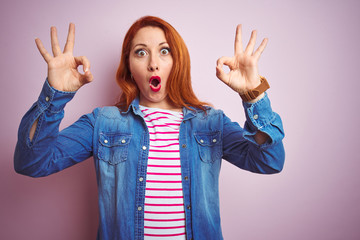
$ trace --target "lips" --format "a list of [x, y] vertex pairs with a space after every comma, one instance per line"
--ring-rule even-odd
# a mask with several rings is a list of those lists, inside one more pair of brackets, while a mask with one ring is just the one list
[[149, 80], [150, 87], [152, 91], [157, 92], [161, 89], [161, 78], [158, 76], [152, 76]]

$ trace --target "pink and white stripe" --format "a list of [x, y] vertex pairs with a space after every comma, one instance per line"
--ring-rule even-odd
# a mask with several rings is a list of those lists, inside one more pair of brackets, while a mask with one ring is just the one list
[[144, 115], [145, 121], [148, 127], [150, 138], [150, 144], [147, 170], [144, 213], [144, 238], [147, 240], [160, 239], [185, 240], [185, 212], [181, 176], [181, 170], [179, 148], [179, 130], [183, 115], [181, 112], [176, 112], [165, 110], [140, 106], [140, 108]]

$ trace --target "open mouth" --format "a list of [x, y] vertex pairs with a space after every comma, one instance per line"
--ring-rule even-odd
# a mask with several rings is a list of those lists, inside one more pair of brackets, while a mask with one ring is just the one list
[[161, 78], [158, 76], [152, 76], [149, 81], [151, 90], [155, 92], [159, 91], [161, 87]]

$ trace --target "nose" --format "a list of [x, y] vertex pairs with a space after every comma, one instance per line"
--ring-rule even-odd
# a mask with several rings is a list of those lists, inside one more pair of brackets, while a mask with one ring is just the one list
[[148, 71], [153, 72], [159, 70], [158, 62], [156, 58], [156, 56], [151, 56], [150, 59], [148, 67]]
[[158, 66], [149, 65], [148, 68], [149, 71], [152, 72], [158, 70], [159, 70]]

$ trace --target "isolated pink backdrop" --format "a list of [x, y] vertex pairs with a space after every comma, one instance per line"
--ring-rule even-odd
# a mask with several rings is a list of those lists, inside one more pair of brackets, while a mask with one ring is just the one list
[[98, 221], [96, 181], [92, 159], [64, 171], [45, 178], [34, 179], [16, 174], [13, 169], [13, 156], [17, 135], [17, 128], [22, 116], [37, 98], [46, 76], [46, 65], [36, 48], [34, 38], [39, 37], [50, 51], [49, 26], [57, 25], [61, 44], [65, 41], [69, 21], [76, 24], [75, 55], [85, 55], [91, 60], [94, 82], [80, 90], [72, 102], [67, 105], [63, 127], [72, 123], [83, 114], [90, 112], [95, 107], [114, 104], [118, 95], [118, 88], [113, 80], [120, 57], [121, 42], [128, 27], [138, 18], [144, 15], [156, 15], [168, 21], [180, 32], [188, 46], [192, 61], [193, 86], [200, 99], [210, 102], [216, 107], [223, 109], [231, 119], [244, 123], [244, 115], [239, 97], [215, 77], [215, 64], [218, 57], [232, 56], [235, 28], [238, 23], [243, 23], [244, 42], [248, 40], [251, 29], [257, 29], [259, 38], [268, 37], [269, 43], [260, 61], [260, 73], [268, 78], [271, 88], [268, 92], [274, 109], [282, 116], [286, 133], [284, 142], [286, 150], [286, 164], [283, 172], [277, 175], [266, 176], [249, 173], [238, 169], [224, 161], [220, 181], [222, 225], [225, 240], [247, 239], [251, 240], [274, 239], [360, 239], [360, 213], [359, 100], [360, 2], [347, 0], [339, 1], [244, 0], [202, 1], [148, 1], [83, 1], [75, 0], [47, 1], [2, 0], [0, 6], [1, 112], [0, 207], [0, 239], [75, 240], [95, 239]]

